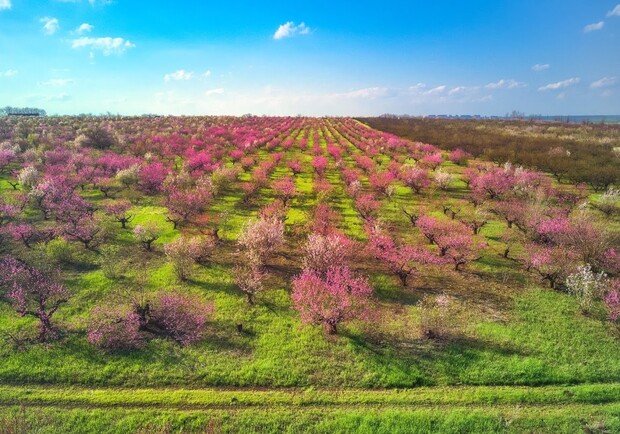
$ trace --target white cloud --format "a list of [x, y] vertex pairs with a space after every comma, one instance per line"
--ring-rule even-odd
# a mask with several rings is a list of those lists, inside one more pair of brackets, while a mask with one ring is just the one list
[[370, 87], [368, 88], [364, 88], [342, 93], [336, 93], [331, 95], [331, 97], [342, 98], [361, 98], [370, 99], [380, 97], [387, 96], [389, 89], [384, 87]]
[[463, 86], [458, 86], [453, 88], [447, 93], [450, 95], [452, 95], [464, 92], [467, 89]]
[[521, 88], [526, 86], [526, 83], [519, 82], [513, 79], [501, 79], [497, 82], [493, 83], [488, 83], [485, 87], [488, 89], [508, 89]]
[[443, 93], [445, 91], [446, 87], [446, 85], [440, 85], [425, 92], [426, 95], [430, 95]]
[[40, 82], [39, 85], [44, 86], [58, 87], [62, 87], [67, 85], [73, 83], [73, 79], [52, 79], [42, 82]]
[[206, 78], [210, 77], [211, 76], [211, 72], [210, 70], [206, 70], [203, 74], [203, 77]]
[[224, 89], [222, 88], [217, 88], [208, 90], [205, 92], [205, 96], [220, 95], [224, 93]]
[[0, 10], [8, 10], [12, 8], [11, 0], [0, 0]]
[[[88, 3], [93, 7], [99, 4], [102, 5], [109, 5], [113, 3], [113, 0], [88, 0]], [[53, 0], [60, 3], [82, 3], [82, 0]]]
[[95, 27], [92, 25], [87, 23], [83, 23], [77, 28], [76, 28], [74, 32], [77, 34], [89, 33]]
[[614, 9], [608, 12], [607, 15], [608, 17], [615, 16], [620, 16], [620, 4], [617, 4]]
[[310, 33], [310, 28], [306, 26], [304, 22], [302, 22], [298, 25], [291, 21], [284, 24], [280, 25], [274, 34], [273, 39], [277, 40], [293, 36], [297, 34], [305, 35]]
[[62, 94], [55, 95], [51, 95], [43, 97], [43, 101], [58, 102], [67, 101], [71, 98], [69, 94], [64, 93], [60, 93]]
[[544, 86], [539, 87], [538, 91], [556, 90], [566, 88], [570, 86], [574, 85], [580, 82], [580, 78], [576, 77], [577, 78], [572, 78], [565, 80], [553, 83], [548, 84]]
[[1, 71], [0, 72], [0, 77], [10, 78], [13, 77], [18, 74], [18, 71], [13, 69], [7, 69], [9, 70]]
[[60, 93], [62, 94], [50, 95], [39, 95], [37, 94], [33, 95], [29, 95], [25, 97], [27, 101], [38, 102], [62, 102], [67, 101], [71, 99], [70, 95], [66, 93]]
[[426, 88], [426, 84], [422, 83], [416, 83], [418, 84], [409, 87], [408, 90], [411, 92], [415, 93]]
[[45, 17], [41, 19], [40, 18], [39, 22], [43, 23], [43, 30], [45, 34], [49, 35], [53, 35], [60, 28], [58, 19], [57, 18], [49, 17]]
[[531, 68], [533, 71], [538, 72], [544, 71], [550, 68], [550, 64], [536, 64], [531, 67]]
[[164, 81], [169, 82], [169, 81], [173, 81], [190, 80], [192, 77], [194, 73], [192, 72], [188, 72], [182, 69], [181, 69], [171, 73], [165, 74], [164, 77]]
[[604, 77], [600, 79], [591, 83], [590, 86], [593, 89], [597, 89], [612, 86], [618, 82], [618, 78], [616, 77]]
[[448, 91], [448, 96], [456, 96], [459, 98], [470, 98], [478, 94], [479, 94], [480, 88], [479, 86], [456, 86]]
[[583, 30], [585, 34], [593, 31], [601, 30], [604, 26], [604, 21], [599, 21], [599, 22], [586, 25]]
[[109, 37], [92, 38], [88, 37], [83, 37], [72, 40], [72, 48], [77, 49], [84, 48], [88, 48], [95, 51], [100, 51], [107, 56], [113, 54], [123, 54], [127, 49], [134, 48], [136, 45], [129, 41], [119, 37], [115, 38]]

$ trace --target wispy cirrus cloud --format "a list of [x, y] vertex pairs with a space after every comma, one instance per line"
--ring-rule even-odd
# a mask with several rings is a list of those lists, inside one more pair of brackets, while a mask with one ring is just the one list
[[609, 17], [616, 16], [620, 16], [620, 4], [617, 4], [612, 10], [607, 13], [608, 18]]
[[12, 8], [12, 5], [11, 0], [0, 0], [0, 10], [8, 10]]
[[501, 79], [496, 82], [488, 83], [485, 87], [488, 89], [511, 89], [527, 87], [525, 83], [517, 81], [513, 79]]
[[0, 72], [0, 77], [9, 78], [16, 76], [18, 74], [18, 70], [12, 69], [7, 69], [9, 70], [1, 71]]
[[224, 93], [224, 89], [222, 88], [216, 88], [214, 89], [210, 89], [205, 92], [205, 96], [220, 95], [221, 95]]
[[346, 92], [332, 94], [331, 96], [335, 97], [354, 98], [360, 98], [371, 99], [379, 97], [387, 96], [389, 91], [388, 87], [367, 87], [369, 88], [364, 88]]
[[446, 90], [447, 86], [445, 85], [441, 85], [436, 87], [435, 87], [428, 90], [424, 92], [424, 94], [429, 95], [434, 95], [443, 93]]
[[56, 33], [59, 29], [60, 28], [59, 21], [57, 18], [51, 17], [44, 17], [39, 20], [39, 22], [43, 24], [43, 30], [46, 35], [52, 35]]
[[164, 80], [165, 82], [174, 81], [185, 81], [189, 80], [193, 77], [194, 73], [193, 72], [189, 72], [182, 69], [180, 69], [174, 72], [165, 74], [164, 76]]
[[585, 34], [586, 33], [587, 33], [600, 30], [604, 28], [605, 22], [603, 21], [599, 21], [599, 22], [586, 25], [583, 30]]
[[119, 37], [114, 38], [110, 37], [100, 37], [98, 38], [84, 37], [71, 40], [73, 50], [74, 49], [89, 48], [92, 54], [95, 51], [101, 51], [106, 56], [114, 54], [120, 55], [130, 48], [135, 48], [135, 44], [123, 38]]
[[45, 95], [37, 95], [39, 94], [25, 96], [26, 101], [39, 102], [63, 102], [67, 101], [71, 99], [70, 95], [66, 93], [59, 93], [61, 94]]
[[[109, 5], [113, 3], [113, 0], [87, 0], [90, 5], [94, 7], [94, 6], [103, 5], [101, 6]], [[53, 0], [59, 3], [82, 3], [82, 0]]]
[[590, 84], [590, 88], [595, 89], [603, 88], [608, 87], [615, 85], [618, 81], [618, 77], [604, 77], [600, 79], [595, 81]]
[[536, 64], [531, 67], [532, 71], [537, 72], [541, 72], [549, 69], [552, 66], [549, 64]]
[[577, 77], [572, 78], [556, 82], [545, 85], [538, 88], [539, 91], [557, 90], [566, 88], [575, 85], [579, 83], [581, 79]]
[[43, 86], [58, 87], [63, 87], [73, 83], [73, 79], [50, 79], [50, 80], [39, 82], [39, 85]]
[[301, 35], [306, 35], [310, 33], [311, 29], [302, 22], [298, 25], [291, 21], [290, 21], [283, 24], [278, 27], [273, 36], [273, 40], [278, 40], [294, 36], [298, 34]]
[[456, 86], [454, 87], [448, 91], [448, 96], [455, 96], [460, 97], [471, 96], [476, 94], [479, 93], [480, 87], [478, 86]]

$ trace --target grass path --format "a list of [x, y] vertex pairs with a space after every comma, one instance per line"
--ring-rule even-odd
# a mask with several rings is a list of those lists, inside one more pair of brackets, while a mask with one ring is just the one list
[[45, 433], [69, 432], [76, 433], [226, 433], [230, 432], [265, 433], [431, 433], [520, 433], [525, 432], [548, 433], [610, 433], [620, 431], [620, 383], [570, 386], [520, 387], [441, 387], [381, 390], [309, 388], [305, 389], [244, 389], [222, 388], [196, 389], [137, 389], [42, 386], [0, 386], [0, 433], [30, 432]]
[[189, 409], [257, 407], [269, 406], [288, 407], [328, 406], [332, 407], [433, 406], [459, 407], [538, 406], [564, 407], [574, 405], [589, 405], [620, 404], [620, 383], [601, 383], [584, 385], [527, 387], [503, 386], [473, 386], [427, 387], [404, 389], [383, 389], [293, 388], [204, 388], [198, 389], [180, 388], [100, 388], [67, 386], [27, 385], [0, 385], [0, 406], [42, 406], [99, 408], [112, 407], [126, 408]]

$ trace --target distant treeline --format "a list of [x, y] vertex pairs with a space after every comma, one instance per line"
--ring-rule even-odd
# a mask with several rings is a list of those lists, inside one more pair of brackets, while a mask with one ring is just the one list
[[24, 108], [7, 106], [0, 109], [0, 115], [21, 116], [46, 116], [46, 111], [42, 109], [37, 108], [23, 107]]
[[620, 125], [591, 124], [583, 125], [520, 120], [483, 120], [398, 118], [377, 117], [357, 119], [373, 128], [395, 134], [410, 140], [433, 144], [444, 149], [460, 148], [478, 157], [501, 163], [508, 162], [548, 172], [554, 175], [558, 181], [570, 181], [576, 183], [586, 183], [598, 190], [620, 185]]

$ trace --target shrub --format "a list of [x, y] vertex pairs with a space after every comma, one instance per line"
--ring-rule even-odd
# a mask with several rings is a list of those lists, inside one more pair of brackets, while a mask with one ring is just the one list
[[614, 279], [611, 283], [610, 288], [607, 292], [604, 298], [605, 306], [608, 312], [608, 319], [618, 327], [620, 327], [620, 324], [617, 323], [620, 318], [620, 280]]
[[589, 313], [592, 307], [594, 300], [600, 297], [606, 284], [606, 276], [604, 272], [594, 273], [590, 265], [588, 264], [582, 266], [578, 266], [576, 272], [571, 274], [567, 277], [565, 282], [567, 290], [577, 298], [582, 313]]
[[191, 275], [193, 270], [193, 266], [196, 261], [197, 254], [196, 249], [197, 246], [185, 237], [182, 236], [164, 246], [165, 255], [172, 265], [175, 274], [178, 280], [183, 281], [187, 280]]
[[48, 243], [43, 247], [45, 254], [50, 260], [58, 264], [72, 264], [75, 260], [75, 249], [73, 245], [69, 242], [63, 238], [55, 238]]
[[143, 297], [127, 305], [122, 304], [104, 307], [97, 307], [93, 310], [87, 336], [90, 343], [104, 349], [113, 350], [133, 349], [138, 348], [150, 337], [169, 338], [181, 345], [188, 345], [198, 341], [205, 335], [207, 319], [213, 314], [213, 305], [203, 302], [199, 297], [173, 292], [166, 292], [162, 291], [151, 297]]
[[17, 178], [24, 188], [33, 189], [39, 181], [40, 175], [37, 169], [33, 166], [27, 166], [19, 171]]
[[99, 263], [102, 271], [105, 277], [112, 280], [122, 277], [124, 265], [121, 259], [120, 251], [120, 247], [115, 245], [105, 245], [100, 248], [100, 256]]
[[140, 331], [141, 324], [139, 315], [127, 306], [112, 306], [108, 307], [95, 307], [91, 313], [91, 321], [88, 327], [87, 338], [89, 343], [103, 349], [111, 351], [126, 350], [136, 349], [142, 346], [144, 342], [144, 337]]
[[206, 330], [206, 324], [209, 317], [213, 312], [213, 306], [204, 302], [197, 297], [175, 293], [162, 292], [158, 295], [150, 309], [149, 315], [144, 327], [147, 330], [154, 331], [159, 329], [158, 333], [165, 335], [181, 345], [188, 345], [201, 340]]
[[117, 180], [126, 188], [128, 188], [136, 184], [138, 181], [141, 169], [139, 164], [135, 164], [127, 168], [120, 170], [116, 173], [115, 178]]
[[450, 297], [446, 295], [427, 295], [418, 302], [420, 318], [420, 330], [423, 337], [430, 339], [440, 339], [449, 337], [450, 334], [454, 327], [455, 316], [454, 307], [455, 301]]

